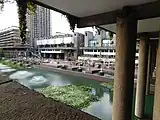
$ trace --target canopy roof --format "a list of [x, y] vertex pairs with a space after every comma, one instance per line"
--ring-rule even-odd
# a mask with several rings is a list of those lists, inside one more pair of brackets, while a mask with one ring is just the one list
[[101, 26], [99, 27], [101, 27], [109, 30], [113, 32], [116, 32], [116, 24], [117, 12], [121, 10], [122, 10], [123, 7], [130, 6], [137, 12], [138, 26], [138, 31], [139, 33], [144, 32], [152, 32], [159, 31], [160, 29], [160, 0], [39, 0], [33, 0], [38, 4], [47, 7], [53, 10], [55, 10], [64, 14], [72, 15], [74, 17], [78, 20], [78, 27]]
[[123, 8], [125, 6], [136, 5], [143, 4], [148, 2], [157, 1], [155, 0], [41, 0], [39, 1], [58, 10], [63, 11], [77, 17], [84, 17], [94, 15], [111, 11]]

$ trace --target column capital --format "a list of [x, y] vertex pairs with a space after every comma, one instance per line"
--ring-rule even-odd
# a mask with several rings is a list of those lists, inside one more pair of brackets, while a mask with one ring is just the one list
[[140, 39], [141, 41], [141, 38], [145, 38], [144, 37], [149, 39], [149, 34], [147, 32], [143, 32], [142, 34], [141, 32]]
[[[117, 14], [117, 18], [121, 18], [122, 19], [123, 17], [123, 20], [128, 20], [128, 19], [132, 20], [133, 19], [134, 21], [136, 19], [137, 21], [136, 15], [136, 11], [132, 8], [134, 7], [128, 6], [126, 6], [122, 8]], [[131, 19], [129, 18], [133, 18]]]

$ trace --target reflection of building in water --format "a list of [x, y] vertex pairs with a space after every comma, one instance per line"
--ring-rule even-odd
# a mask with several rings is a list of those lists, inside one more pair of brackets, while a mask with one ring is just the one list
[[82, 51], [80, 49], [84, 44], [84, 35], [80, 33], [75, 33], [74, 35], [70, 34], [56, 33], [55, 35], [51, 37], [46, 39], [44, 38], [37, 39], [37, 46], [39, 50], [39, 54], [44, 58], [48, 58], [61, 59], [78, 59], [76, 58], [82, 54]]

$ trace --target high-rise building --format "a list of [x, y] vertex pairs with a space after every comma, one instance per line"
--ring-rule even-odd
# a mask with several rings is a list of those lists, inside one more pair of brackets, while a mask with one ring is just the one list
[[47, 37], [51, 36], [51, 13], [49, 9], [39, 6], [38, 5], [35, 13], [27, 14], [27, 26], [30, 38], [30, 45], [34, 47], [36, 46], [36, 42], [35, 39], [38, 39], [43, 37], [44, 38], [49, 38]]

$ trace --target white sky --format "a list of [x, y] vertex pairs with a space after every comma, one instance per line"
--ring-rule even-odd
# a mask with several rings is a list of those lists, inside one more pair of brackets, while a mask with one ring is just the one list
[[[16, 4], [12, 4], [8, 3], [8, 5], [6, 2], [4, 9], [0, 14], [0, 30], [11, 26], [18, 26], [18, 21], [17, 8]], [[52, 34], [54, 34], [56, 32], [71, 33], [73, 33], [70, 30], [69, 24], [65, 17], [60, 14], [60, 13], [53, 11], [51, 13], [51, 18], [52, 22], [51, 20], [52, 28]], [[83, 32], [85, 31], [93, 31], [92, 27], [88, 28], [86, 28], [76, 29], [75, 32], [85, 33]]]

